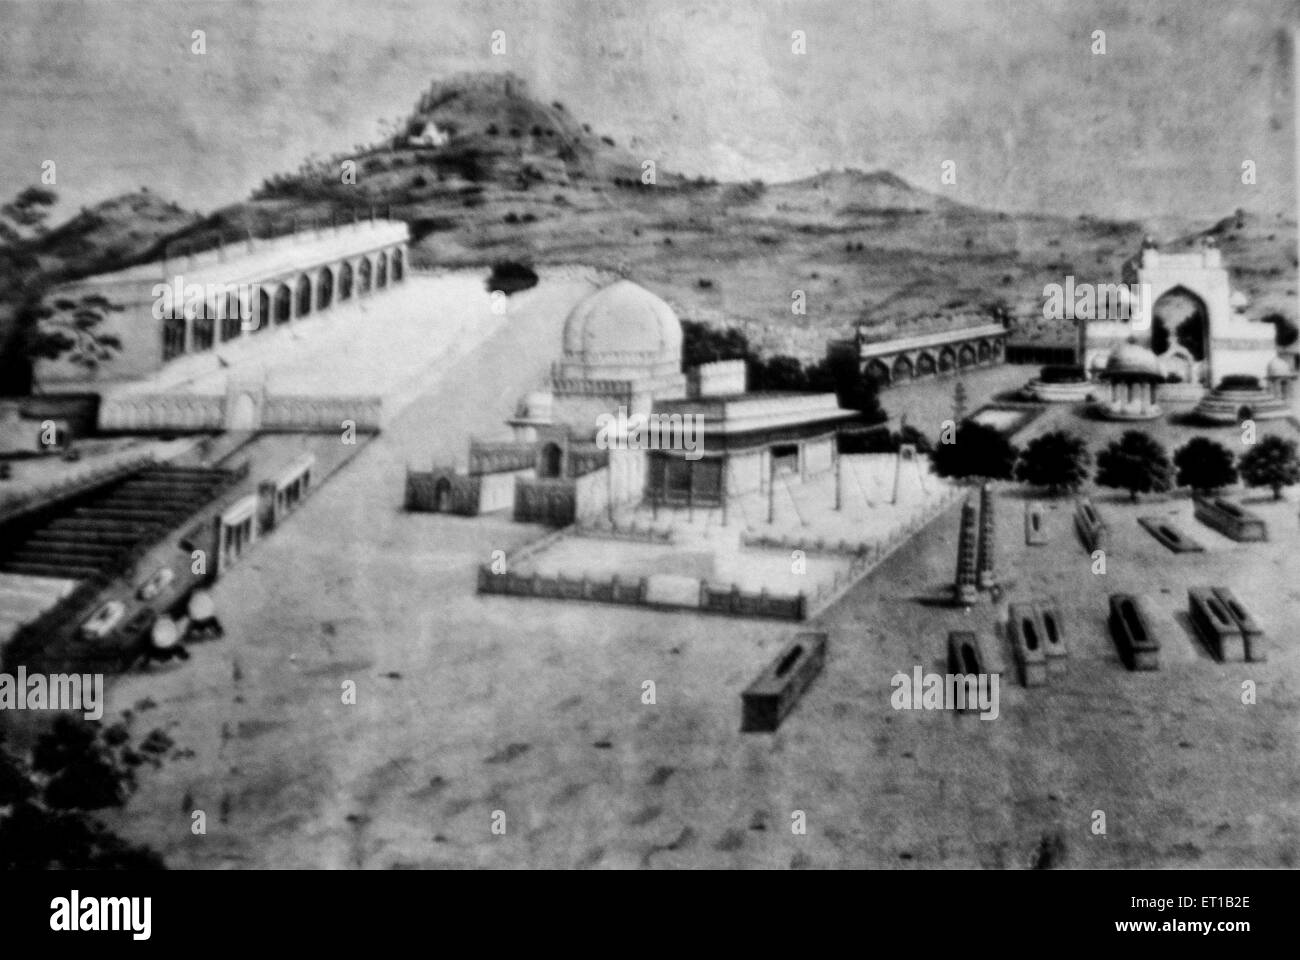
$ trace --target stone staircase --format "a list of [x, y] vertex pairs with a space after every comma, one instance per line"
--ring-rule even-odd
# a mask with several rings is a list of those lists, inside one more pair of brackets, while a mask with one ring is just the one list
[[231, 475], [225, 470], [160, 465], [151, 467], [64, 502], [31, 524], [17, 524], [0, 553], [0, 574], [76, 581], [119, 571], [135, 550], [160, 539], [220, 493], [230, 483]]

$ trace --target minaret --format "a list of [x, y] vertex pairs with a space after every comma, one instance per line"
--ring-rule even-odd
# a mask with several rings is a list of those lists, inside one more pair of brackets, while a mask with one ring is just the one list
[[994, 509], [991, 488], [987, 482], [981, 485], [980, 502], [977, 585], [980, 590], [991, 589], [997, 582], [994, 566]]
[[959, 605], [971, 605], [978, 597], [976, 582], [976, 507], [969, 497], [962, 508], [958, 547], [957, 566], [954, 588], [954, 602]]

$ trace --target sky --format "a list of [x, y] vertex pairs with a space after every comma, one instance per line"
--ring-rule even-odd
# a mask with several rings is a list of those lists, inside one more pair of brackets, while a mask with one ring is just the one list
[[[466, 70], [511, 71], [527, 79], [537, 99], [563, 101], [571, 114], [668, 169], [726, 179], [786, 180], [834, 168], [888, 169], [920, 187], [992, 209], [1124, 217], [1223, 216], [1237, 207], [1294, 215], [1296, 170], [1291, 26], [1300, 23], [1300, 0], [917, 0], [814, 2], [754, 0], [0, 0], [0, 197], [39, 180], [42, 162], [54, 160], [58, 191], [69, 209], [143, 186], [200, 211], [244, 198], [264, 177], [377, 138], [380, 120], [405, 115], [431, 81]], [[505, 54], [492, 53], [492, 33], [505, 31]], [[955, 163], [956, 183], [941, 183], [944, 161]], [[1256, 183], [1242, 184], [1242, 163], [1253, 161]], [[204, 30], [206, 53], [192, 52], [194, 30]], [[806, 53], [793, 52], [793, 32], [803, 31]], [[1095, 31], [1105, 31], [1105, 54], [1095, 53]]]

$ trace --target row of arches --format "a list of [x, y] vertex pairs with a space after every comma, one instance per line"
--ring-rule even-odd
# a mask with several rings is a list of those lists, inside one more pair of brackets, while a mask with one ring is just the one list
[[906, 350], [892, 355], [884, 355], [873, 358], [866, 363], [865, 372], [881, 385], [891, 385], [948, 373], [999, 361], [1002, 357], [1004, 344], [1000, 338], [986, 338], [933, 349]]
[[255, 295], [232, 288], [195, 314], [165, 318], [162, 333], [164, 362], [185, 354], [210, 350], [219, 338], [222, 343], [237, 339], [246, 333], [254, 335], [274, 327], [286, 324], [404, 280], [406, 275], [406, 256], [402, 246], [325, 265], [271, 285], [257, 284]]

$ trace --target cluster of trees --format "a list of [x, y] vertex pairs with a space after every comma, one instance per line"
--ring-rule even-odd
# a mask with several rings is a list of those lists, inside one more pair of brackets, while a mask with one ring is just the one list
[[789, 355], [763, 357], [752, 348], [745, 333], [735, 328], [719, 329], [697, 321], [683, 320], [683, 369], [688, 370], [705, 363], [728, 360], [743, 360], [747, 362], [749, 390], [757, 391], [835, 392], [841, 407], [861, 412], [863, 422], [875, 424], [888, 419], [878, 398], [878, 385], [863, 373], [856, 358], [847, 352], [808, 365]]
[[1300, 482], [1300, 458], [1295, 440], [1273, 435], [1262, 438], [1238, 459], [1224, 445], [1205, 437], [1194, 437], [1170, 457], [1164, 446], [1145, 432], [1131, 429], [1097, 453], [1094, 473], [1092, 455], [1083, 439], [1066, 431], [1053, 431], [1034, 438], [1021, 451], [1003, 434], [989, 426], [967, 421], [957, 428], [952, 443], [938, 443], [931, 456], [937, 473], [955, 479], [1014, 479], [1032, 486], [1047, 488], [1053, 494], [1076, 490], [1092, 475], [1099, 486], [1125, 490], [1135, 502], [1140, 494], [1166, 492], [1180, 486], [1207, 493], [1242, 481], [1248, 486], [1269, 488], [1278, 500], [1284, 487]]
[[135, 788], [134, 770], [144, 763], [157, 764], [173, 743], [161, 730], [156, 730], [138, 744], [133, 745], [126, 724], [107, 726], [61, 715], [25, 755], [12, 749], [0, 739], [0, 870], [75, 869], [163, 869], [163, 861], [156, 852], [118, 837], [93, 816], [95, 811], [122, 806]]
[[122, 349], [119, 338], [101, 329], [109, 313], [122, 310], [100, 295], [48, 300], [51, 289], [64, 278], [42, 264], [41, 242], [48, 230], [47, 220], [58, 196], [48, 188], [32, 186], [22, 191], [12, 200], [0, 206], [0, 316], [6, 319], [0, 326], [0, 393], [23, 396], [31, 391], [33, 362], [37, 360], [66, 358], [90, 371]]

